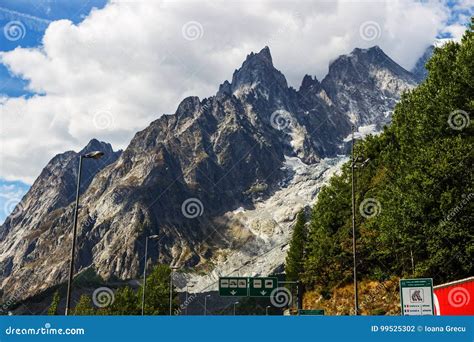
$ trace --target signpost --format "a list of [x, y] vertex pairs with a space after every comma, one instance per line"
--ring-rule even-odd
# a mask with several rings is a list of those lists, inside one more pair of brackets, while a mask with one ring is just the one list
[[244, 277], [223, 277], [219, 279], [219, 295], [225, 297], [239, 297], [248, 296], [248, 278]]
[[324, 315], [324, 310], [320, 309], [306, 310], [299, 309], [301, 310], [298, 310], [298, 315], [309, 315], [313, 316], [318, 315]]
[[264, 277], [260, 278], [249, 278], [249, 297], [269, 297], [273, 290], [278, 287], [278, 278], [274, 277]]
[[418, 279], [400, 279], [400, 294], [402, 315], [434, 315], [433, 292], [433, 282], [431, 278], [422, 278]]

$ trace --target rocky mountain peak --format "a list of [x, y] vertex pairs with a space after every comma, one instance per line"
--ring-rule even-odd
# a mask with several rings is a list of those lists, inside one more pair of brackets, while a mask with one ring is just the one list
[[112, 148], [111, 144], [104, 142], [98, 140], [94, 138], [92, 138], [89, 142], [78, 154], [81, 155], [94, 151], [99, 151], [97, 150], [104, 152], [104, 156], [107, 156], [115, 153]]
[[232, 82], [225, 81], [220, 87], [219, 93], [224, 93], [236, 95], [238, 97], [249, 93], [254, 90], [258, 90], [258, 92], [266, 96], [273, 92], [281, 93], [282, 91], [286, 91], [288, 88], [287, 82], [283, 74], [273, 66], [270, 50], [266, 45], [260, 52], [256, 53], [253, 52], [248, 55], [240, 68], [235, 71], [232, 78]]
[[415, 65], [411, 70], [417, 81], [420, 82], [424, 80], [427, 76], [428, 72], [425, 66], [427, 62], [431, 57], [434, 51], [435, 47], [434, 45], [429, 45], [423, 54], [418, 60]]
[[300, 92], [306, 92], [310, 90], [315, 90], [317, 91], [321, 89], [321, 85], [319, 81], [318, 81], [316, 77], [313, 78], [313, 77], [307, 74], [306, 74], [303, 79], [301, 85], [299, 89]]
[[271, 66], [273, 66], [272, 58], [270, 50], [268, 46], [265, 46], [260, 52], [256, 53], [252, 52], [248, 55], [247, 56], [245, 61], [244, 64], [249, 63], [255, 63], [253, 64], [260, 63], [265, 63]]
[[406, 70], [386, 55], [380, 47], [375, 46], [367, 49], [356, 48], [350, 54], [340, 56], [330, 64], [328, 73], [321, 83], [331, 101], [344, 111], [352, 123], [358, 126], [373, 124], [379, 129], [390, 121], [390, 112], [386, 108], [393, 108], [402, 93], [418, 84], [413, 74]]

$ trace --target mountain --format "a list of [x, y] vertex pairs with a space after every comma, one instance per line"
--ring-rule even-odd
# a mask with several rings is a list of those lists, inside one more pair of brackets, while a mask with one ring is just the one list
[[[94, 162], [83, 161], [80, 193], [84, 194], [96, 174], [117, 160], [122, 151], [114, 152], [110, 144], [93, 139], [80, 152], [69, 151], [56, 155], [45, 167], [28, 192], [0, 228], [0, 276], [7, 279], [15, 269], [15, 265], [20, 265], [34, 261], [41, 255], [44, 257], [43, 250], [37, 247], [44, 243], [52, 243], [45, 239], [54, 228], [51, 224], [53, 218], [61, 216], [68, 205], [75, 200], [79, 156], [94, 151], [99, 150], [105, 153], [104, 157]], [[60, 240], [55, 243], [60, 244]]]
[[386, 55], [379, 47], [375, 47], [368, 49], [354, 49], [350, 55], [341, 56], [330, 64], [328, 75], [322, 80], [322, 85], [332, 102], [345, 113], [348, 118], [356, 127], [374, 125], [376, 130], [380, 130], [383, 126], [389, 123], [393, 108], [402, 93], [414, 87], [418, 83], [413, 75], [404, 69]]
[[[90, 182], [83, 187], [78, 225], [78, 254], [75, 267], [78, 272], [91, 268], [104, 279], [129, 279], [138, 277], [144, 266], [144, 241], [146, 236], [156, 234], [160, 236], [147, 253], [150, 260], [196, 270], [183, 276], [183, 283], [194, 284], [194, 292], [212, 286], [218, 274], [227, 274], [244, 265], [246, 274], [267, 274], [282, 266], [293, 220], [302, 207], [313, 204], [320, 188], [344, 161], [344, 140], [350, 133], [352, 124], [379, 127], [390, 120], [391, 110], [403, 91], [413, 88], [416, 84], [412, 74], [400, 67], [377, 47], [365, 50], [356, 49], [349, 55], [340, 57], [331, 64], [328, 75], [321, 82], [306, 74], [298, 90], [289, 87], [283, 74], [274, 67], [269, 47], [258, 52], [249, 54], [240, 68], [234, 72], [231, 82], [225, 81], [214, 96], [201, 100], [196, 97], [184, 98], [173, 115], [164, 115], [136, 134], [126, 149], [120, 154], [106, 148], [110, 163], [91, 173]], [[0, 229], [0, 263], [3, 269], [0, 279], [5, 298], [21, 289], [18, 298], [24, 298], [66, 280], [70, 245], [73, 207], [72, 201], [77, 155], [69, 151], [51, 161], [25, 197], [25, 206], [20, 217], [9, 218]]]
[[430, 45], [425, 51], [423, 55], [420, 57], [411, 71], [418, 83], [424, 80], [427, 76], [427, 71], [425, 67], [426, 62], [430, 59], [433, 54], [434, 50], [434, 45]]

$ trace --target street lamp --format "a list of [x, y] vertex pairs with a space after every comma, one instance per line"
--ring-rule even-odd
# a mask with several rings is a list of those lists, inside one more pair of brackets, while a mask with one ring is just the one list
[[234, 303], [233, 304], [233, 314], [235, 317], [236, 313], [236, 305], [240, 304], [239, 303], [238, 301]]
[[268, 316], [268, 309], [272, 307], [271, 306], [267, 306], [265, 309], [266, 316]]
[[142, 317], [144, 314], [145, 298], [146, 284], [146, 280], [147, 262], [148, 239], [155, 239], [159, 237], [159, 235], [150, 235], [152, 236], [147, 236], [145, 240], [145, 259], [144, 264], [143, 281], [142, 300], [142, 306], [141, 311]]
[[[354, 294], [354, 314], [359, 316], [359, 305], [357, 277], [357, 270], [356, 237], [356, 233], [355, 200], [355, 174], [356, 164], [360, 158], [355, 156], [355, 143], [354, 132], [355, 128], [352, 124], [352, 139], [351, 162], [351, 176], [352, 190], [351, 188], [352, 196], [352, 225], [353, 259], [353, 272]], [[367, 158], [359, 167], [364, 167], [371, 158]]]
[[178, 267], [174, 266], [176, 267], [169, 267], [171, 268], [170, 277], [170, 289], [169, 296], [170, 294], [169, 301], [169, 314], [171, 317], [172, 313], [172, 298], [173, 280], [173, 271], [174, 271], [180, 268]]
[[207, 298], [209, 298], [212, 296], [210, 295], [206, 295], [205, 298], [204, 313], [204, 315], [207, 315]]
[[97, 159], [101, 158], [105, 153], [101, 151], [94, 151], [84, 155], [80, 155], [79, 161], [77, 182], [76, 195], [75, 207], [74, 212], [73, 229], [73, 233], [71, 251], [69, 270], [68, 280], [67, 295], [65, 313], [66, 317], [70, 311], [71, 297], [72, 283], [74, 271], [74, 262], [76, 241], [77, 229], [78, 208], [79, 204], [80, 189], [80, 185], [82, 166], [82, 159]]

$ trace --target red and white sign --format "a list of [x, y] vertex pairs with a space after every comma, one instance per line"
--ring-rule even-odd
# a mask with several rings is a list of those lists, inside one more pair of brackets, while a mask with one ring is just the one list
[[465, 279], [440, 285], [434, 287], [434, 297], [435, 315], [474, 315], [474, 277], [470, 277]]

